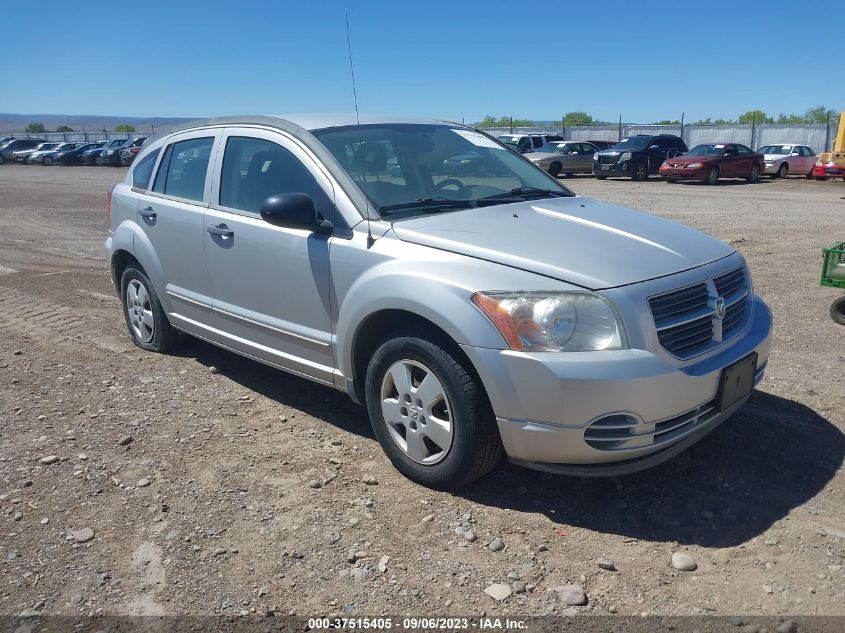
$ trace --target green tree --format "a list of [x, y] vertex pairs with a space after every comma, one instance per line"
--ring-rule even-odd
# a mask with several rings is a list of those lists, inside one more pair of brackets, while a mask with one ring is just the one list
[[123, 123], [116, 126], [115, 129], [116, 132], [127, 133], [133, 133], [137, 130], [133, 125]]
[[564, 117], [564, 126], [581, 126], [596, 125], [600, 123], [585, 112], [568, 112]]
[[805, 113], [803, 117], [806, 123], [814, 123], [818, 124], [827, 123], [829, 115], [832, 119], [835, 113], [834, 110], [821, 105], [808, 109]]
[[37, 134], [44, 133], [47, 131], [43, 123], [38, 122], [34, 122], [27, 125], [25, 129], [27, 133]]
[[775, 120], [776, 123], [781, 124], [793, 124], [804, 123], [804, 117], [801, 115], [780, 113]]
[[668, 120], [664, 120], [658, 121], [654, 124], [656, 125], [679, 125], [681, 124], [680, 120], [670, 120], [666, 119]]
[[766, 113], [760, 110], [752, 110], [739, 115], [737, 120], [740, 124], [763, 123], [773, 123], [773, 118], [766, 115]]
[[497, 121], [495, 117], [491, 115], [486, 115], [483, 120], [477, 123], [476, 126], [484, 128], [493, 127], [497, 127]]
[[61, 125], [56, 128], [56, 132], [74, 132], [74, 130], [70, 127], [66, 125]]

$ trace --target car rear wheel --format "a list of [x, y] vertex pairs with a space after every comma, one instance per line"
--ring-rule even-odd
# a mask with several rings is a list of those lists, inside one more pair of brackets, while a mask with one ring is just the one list
[[143, 271], [135, 265], [130, 265], [124, 270], [121, 280], [121, 294], [124, 316], [132, 339], [135, 345], [145, 350], [164, 353], [169, 351], [177, 345], [179, 338], [179, 333], [170, 323], [151, 283]]
[[42, 160], [42, 165], [46, 166], [50, 166], [54, 164], [54, 160], [53, 158], [49, 156], [45, 156]]
[[833, 302], [830, 309], [830, 314], [833, 321], [841, 325], [845, 325], [845, 294]]
[[599, 180], [604, 180], [608, 177], [604, 176], [596, 176], [596, 179]]
[[406, 333], [387, 339], [374, 354], [367, 369], [365, 388], [368, 412], [376, 437], [395, 468], [408, 478], [423, 485], [440, 489], [452, 489], [469, 483], [491, 470], [499, 460], [503, 450], [494, 415], [479, 380], [455, 347], [433, 336], [422, 333]]
[[0, 155], [0, 165], [1, 165], [5, 163], [5, 159], [1, 153]]
[[777, 172], [777, 177], [780, 178], [786, 178], [788, 174], [789, 168], [789, 167], [787, 163], [782, 163]]
[[561, 163], [557, 162], [553, 162], [548, 169], [549, 174], [556, 178], [558, 177], [560, 173], [562, 168]]
[[665, 182], [668, 184], [674, 184], [678, 182], [677, 179], [667, 178], [666, 177]]
[[707, 185], [716, 185], [719, 178], [719, 169], [716, 167], [711, 167], [704, 181]]
[[751, 170], [750, 175], [745, 179], [750, 183], [755, 183], [759, 181], [760, 170], [758, 165], [754, 165]]
[[639, 162], [634, 165], [633, 169], [632, 180], [637, 181], [642, 181], [647, 180], [648, 176], [648, 172], [646, 163]]

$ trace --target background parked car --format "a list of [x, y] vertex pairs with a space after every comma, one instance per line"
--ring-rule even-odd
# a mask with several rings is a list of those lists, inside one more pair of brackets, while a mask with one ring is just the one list
[[0, 138], [0, 148], [4, 147], [3, 146], [11, 141], [16, 139], [16, 137], [12, 136], [6, 136], [8, 137], [4, 137]]
[[560, 135], [521, 134], [520, 134], [509, 134], [505, 135], [500, 135], [496, 138], [501, 142], [513, 148], [522, 153], [525, 153], [538, 150], [544, 145], [552, 141], [559, 140], [563, 140]]
[[676, 182], [680, 180], [696, 180], [713, 186], [721, 178], [743, 178], [750, 182], [758, 181], [765, 165], [763, 155], [754, 152], [746, 146], [739, 144], [702, 144], [696, 146], [686, 154], [669, 159], [660, 168], [660, 174], [669, 182]]
[[120, 160], [120, 165], [125, 167], [131, 165], [135, 158], [138, 154], [142, 148], [141, 145], [135, 145], [128, 148], [124, 148], [119, 150]]
[[13, 139], [0, 148], [0, 164], [14, 161], [14, 152], [37, 147], [40, 144], [46, 142], [45, 139]]
[[27, 164], [39, 164], [49, 166], [54, 164], [58, 153], [74, 149], [80, 143], [67, 142], [61, 143], [50, 149], [42, 150], [33, 152], [27, 159]]
[[120, 150], [127, 149], [134, 146], [138, 147], [142, 146], [147, 137], [134, 137], [127, 140], [122, 144], [118, 146], [113, 146], [103, 151], [100, 157], [101, 164], [105, 165], [120, 166]]
[[502, 164], [494, 159], [476, 152], [468, 152], [470, 153], [452, 156], [444, 160], [442, 166], [442, 172], [448, 175], [457, 176], [465, 176], [474, 175], [478, 176], [502, 173], [503, 169]]
[[593, 156], [600, 149], [591, 143], [582, 141], [554, 141], [541, 147], [538, 151], [525, 154], [532, 163], [556, 177], [562, 174], [570, 176], [576, 173], [591, 173]]
[[597, 147], [599, 151], [612, 148], [616, 141], [594, 140], [588, 140], [581, 142], [587, 142], [592, 144]]
[[810, 176], [818, 157], [813, 150], [807, 146], [790, 144], [765, 145], [758, 149], [758, 153], [764, 155], [765, 166], [764, 173], [777, 177], [784, 178], [788, 175]]
[[86, 151], [93, 148], [95, 144], [91, 142], [86, 143], [78, 143], [74, 148], [58, 152], [55, 157], [55, 162], [64, 166], [82, 164], [81, 155]]
[[599, 180], [609, 177], [628, 177], [634, 180], [646, 180], [650, 174], [656, 174], [665, 160], [686, 152], [688, 148], [681, 138], [673, 135], [636, 135], [621, 140], [610, 149], [597, 152], [594, 156], [592, 171]]
[[97, 165], [102, 152], [105, 148], [112, 147], [116, 147], [124, 143], [126, 139], [119, 139], [121, 140], [102, 141], [95, 143], [94, 147], [85, 150], [80, 157], [82, 164], [91, 165]]
[[33, 153], [37, 151], [48, 151], [57, 147], [62, 143], [58, 142], [48, 142], [44, 143], [41, 143], [35, 147], [31, 148], [14, 151], [14, 161], [25, 163], [28, 157]]

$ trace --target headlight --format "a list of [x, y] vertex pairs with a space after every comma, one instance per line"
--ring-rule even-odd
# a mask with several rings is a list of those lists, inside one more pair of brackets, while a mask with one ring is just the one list
[[624, 162], [630, 160], [632, 155], [631, 152], [623, 152], [620, 156], [619, 162]]
[[598, 152], [595, 152], [593, 155], [593, 161], [597, 161], [599, 160], [599, 156]]
[[612, 305], [598, 294], [585, 291], [553, 293], [537, 291], [475, 293], [471, 299], [485, 314], [501, 334], [511, 349], [526, 351], [565, 351], [570, 352], [624, 349], [626, 345], [623, 327]]
[[686, 166], [689, 169], [699, 169], [704, 167], [703, 163], [697, 162], [699, 163], [691, 163]]

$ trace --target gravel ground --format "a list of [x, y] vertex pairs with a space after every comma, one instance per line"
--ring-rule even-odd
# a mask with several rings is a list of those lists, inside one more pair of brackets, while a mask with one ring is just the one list
[[821, 247], [845, 237], [845, 186], [842, 182], [767, 181], [754, 185], [726, 181], [714, 187], [574, 178], [566, 181], [576, 192], [687, 222], [734, 244], [748, 258], [757, 290], [775, 311], [775, 331], [767, 378], [742, 412], [673, 462], [633, 476], [595, 480], [549, 476], [503, 464], [484, 480], [456, 493], [432, 492], [397, 475], [377, 445], [364, 412], [342, 395], [193, 340], [174, 357], [141, 352], [129, 340], [101, 253], [106, 190], [124, 171], [106, 168], [0, 166], [0, 531], [0, 614], [235, 614], [246, 613], [375, 615], [380, 614], [656, 614], [845, 615], [845, 481], [842, 466], [845, 449], [845, 330], [827, 317], [835, 291], [818, 287]]

